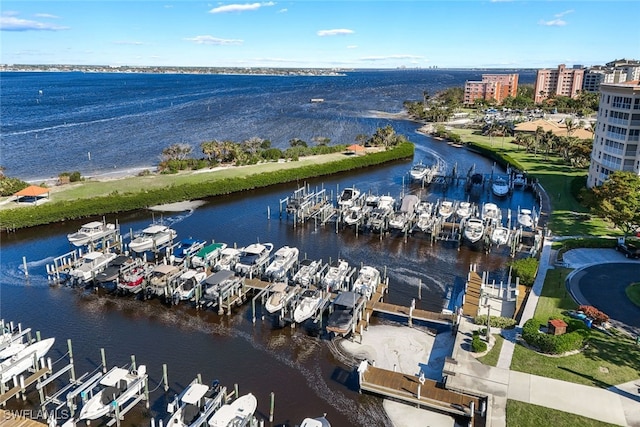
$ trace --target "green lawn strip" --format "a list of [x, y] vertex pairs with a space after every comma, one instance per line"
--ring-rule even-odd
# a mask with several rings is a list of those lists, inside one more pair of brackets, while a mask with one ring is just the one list
[[486, 365], [493, 366], [495, 367], [497, 364], [503, 343], [505, 339], [499, 334], [493, 334], [495, 341], [493, 346], [486, 355], [478, 358], [477, 360]]
[[549, 426], [558, 427], [573, 427], [577, 426], [584, 427], [602, 427], [615, 426], [615, 424], [606, 423], [586, 417], [565, 412], [541, 406], [513, 400], [507, 400], [506, 421], [508, 426], [529, 427], [545, 427]]
[[625, 292], [627, 296], [636, 306], [640, 307], [640, 282], [636, 283], [633, 283], [628, 286], [625, 290]]
[[[578, 354], [560, 357], [551, 357], [540, 354], [521, 345], [516, 344], [511, 365], [511, 369], [536, 375], [593, 386], [606, 388], [618, 384], [634, 380], [640, 376], [640, 348], [629, 337], [619, 334], [608, 336], [593, 329], [587, 348]], [[543, 288], [536, 308], [535, 317], [544, 321], [553, 316], [562, 316], [563, 311], [577, 308], [577, 304], [573, 300], [565, 288], [565, 280], [571, 269], [561, 268], [547, 270]]]

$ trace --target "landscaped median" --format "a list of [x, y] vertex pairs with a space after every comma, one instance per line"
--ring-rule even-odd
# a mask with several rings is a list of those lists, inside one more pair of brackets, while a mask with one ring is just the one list
[[[131, 177], [105, 182], [94, 183], [90, 182], [82, 183], [68, 192], [64, 191], [54, 194], [49, 202], [39, 205], [0, 210], [0, 229], [16, 229], [73, 219], [135, 210], [161, 204], [198, 199], [265, 187], [276, 184], [291, 182], [369, 167], [401, 159], [412, 158], [415, 146], [411, 143], [402, 143], [384, 151], [372, 152], [365, 155], [334, 155], [322, 156], [284, 164], [272, 163], [266, 168], [260, 165], [229, 169], [235, 169], [233, 174], [205, 173], [195, 173], [146, 177]], [[160, 186], [152, 185], [156, 179], [163, 182]], [[95, 191], [88, 190], [93, 186]]]

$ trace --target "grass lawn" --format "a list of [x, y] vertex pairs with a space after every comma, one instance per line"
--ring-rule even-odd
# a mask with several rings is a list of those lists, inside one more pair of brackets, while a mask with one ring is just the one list
[[545, 407], [513, 400], [507, 400], [506, 417], [508, 426], [529, 427], [544, 427], [548, 426], [559, 427], [573, 427], [577, 426], [586, 427], [602, 427], [615, 426], [614, 424], [610, 424], [588, 418], [582, 416], [556, 410]]
[[500, 334], [493, 334], [495, 341], [493, 346], [486, 355], [479, 358], [477, 360], [486, 365], [492, 366], [496, 366], [500, 354], [504, 339]]
[[640, 282], [638, 283], [633, 283], [628, 286], [625, 290], [625, 292], [627, 296], [636, 306], [640, 307]]
[[505, 153], [520, 163], [528, 174], [537, 178], [548, 194], [552, 204], [553, 211], [550, 226], [554, 233], [560, 235], [588, 235], [595, 236], [618, 235], [622, 233], [612, 228], [606, 221], [596, 217], [586, 218], [578, 214], [588, 214], [588, 210], [575, 199], [572, 194], [572, 186], [582, 184], [576, 180], [584, 179], [587, 175], [587, 169], [575, 168], [565, 164], [560, 157], [550, 155], [546, 159], [544, 153], [526, 153], [523, 147], [510, 143], [511, 137], [490, 137], [474, 134], [475, 130], [471, 129], [455, 129], [454, 132], [460, 135], [463, 141], [468, 142], [472, 141], [498, 152]]
[[[640, 376], [640, 349], [630, 337], [619, 333], [611, 337], [605, 335], [593, 329], [588, 347], [580, 353], [563, 357], [552, 357], [543, 355], [528, 349], [521, 345], [516, 345], [510, 369], [546, 377], [593, 386], [605, 388], [618, 384], [634, 380]], [[571, 269], [557, 268], [548, 270], [542, 292], [535, 313], [536, 318], [546, 320], [551, 316], [561, 316], [563, 311], [577, 308], [575, 303], [565, 289], [565, 279]]]

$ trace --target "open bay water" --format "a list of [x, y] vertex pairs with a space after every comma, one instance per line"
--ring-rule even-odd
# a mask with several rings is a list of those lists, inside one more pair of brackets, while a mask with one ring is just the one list
[[[282, 327], [258, 308], [258, 319], [254, 325], [250, 302], [227, 316], [182, 306], [168, 307], [154, 300], [148, 301], [92, 294], [81, 289], [47, 285], [45, 265], [70, 249], [65, 236], [87, 221], [72, 221], [3, 235], [0, 256], [0, 316], [40, 331], [43, 337], [56, 337], [57, 341], [49, 355], [56, 361], [66, 350], [66, 339], [72, 339], [77, 373], [93, 370], [100, 360], [99, 348], [105, 348], [109, 366], [126, 364], [134, 354], [138, 363], [147, 364], [152, 389], [161, 378], [162, 363], [167, 363], [172, 390], [166, 396], [160, 388], [151, 394], [150, 416], [163, 417], [167, 401], [200, 373], [206, 383], [217, 379], [230, 388], [237, 382], [241, 394], [251, 392], [257, 395], [259, 416], [269, 417], [269, 392], [275, 392], [275, 425], [300, 423], [304, 417], [326, 414], [334, 426], [390, 426], [378, 397], [358, 394], [355, 373], [331, 352], [327, 337], [310, 325], [294, 328]], [[332, 224], [317, 227], [312, 223], [294, 228], [290, 220], [278, 218], [278, 200], [290, 195], [297, 187], [294, 183], [212, 199], [191, 212], [162, 213], [143, 211], [107, 216], [108, 222], [118, 220], [123, 234], [143, 229], [155, 217], [177, 229], [178, 238], [193, 237], [246, 245], [258, 241], [299, 247], [301, 256], [327, 261], [341, 256], [357, 267], [363, 263], [387, 270], [391, 282], [387, 302], [408, 305], [418, 296], [418, 283], [423, 282], [422, 297], [416, 307], [432, 310], [441, 310], [447, 286], [463, 281], [472, 262], [498, 279], [507, 278], [506, 256], [498, 251], [487, 254], [463, 247], [459, 250], [450, 244], [432, 244], [420, 233], [405, 240], [395, 235], [380, 240], [378, 235], [362, 234], [356, 237], [352, 230], [336, 231]], [[324, 188], [335, 195], [346, 186], [399, 197], [402, 192], [413, 192], [431, 200], [445, 198], [479, 202], [492, 200], [504, 209], [533, 206], [533, 196], [529, 192], [517, 191], [510, 198], [495, 200], [486, 189], [465, 195], [461, 186], [445, 189], [434, 185], [425, 190], [407, 183], [411, 161], [397, 161], [384, 166], [307, 181], [310, 188]], [[428, 81], [404, 82], [401, 90], [390, 89], [396, 75], [406, 75], [398, 70], [360, 79], [373, 100], [350, 101], [343, 115], [358, 119], [341, 121], [345, 133], [372, 133], [376, 127], [386, 125], [388, 121], [374, 117], [371, 110], [395, 113], [401, 110], [402, 100], [419, 98]], [[449, 168], [456, 164], [461, 172], [474, 165], [479, 172], [490, 173], [492, 163], [470, 152], [416, 133], [419, 124], [397, 120], [388, 122], [417, 145], [415, 160], [441, 159]], [[139, 167], [141, 159], [127, 154], [131, 143], [124, 152], [117, 144], [106, 150], [113, 161], [130, 162], [125, 167]], [[39, 170], [57, 172], [42, 149], [31, 154]], [[324, 97], [328, 101], [308, 109], [329, 105], [328, 89], [320, 84], [299, 98]], [[128, 414], [126, 425], [149, 425], [143, 410]], [[295, 94], [283, 81], [300, 84], [302, 77], [263, 78]], [[116, 139], [138, 138], [138, 133], [115, 125], [111, 130]], [[32, 393], [25, 405], [12, 400], [9, 409], [31, 407], [37, 403], [37, 393]], [[95, 81], [85, 87], [99, 86], [102, 79], [118, 81], [110, 75], [94, 75]], [[4, 77], [3, 73], [3, 161], [5, 165]], [[157, 153], [173, 139], [163, 134], [164, 142], [155, 141]], [[246, 137], [265, 136], [256, 120], [256, 132], [247, 132]], [[341, 76], [316, 79], [336, 85]], [[157, 76], [178, 80], [202, 76]], [[382, 82], [380, 88], [369, 87], [373, 77]], [[22, 257], [26, 257], [29, 279], [25, 279]], [[63, 78], [49, 72], [39, 78]], [[161, 96], [151, 97], [161, 110]], [[162, 116], [150, 106], [148, 116]], [[9, 149], [13, 159], [24, 154]], [[243, 110], [236, 110], [228, 116], [242, 116]], [[285, 140], [301, 135], [293, 130]], [[83, 134], [85, 125], [77, 125], [76, 130]], [[82, 147], [75, 135], [72, 145]], [[132, 103], [123, 95], [120, 104]], [[21, 177], [31, 177], [28, 167]], [[14, 128], [9, 139], [18, 137]], [[216, 136], [233, 140], [242, 137]], [[459, 79], [477, 78], [468, 74]], [[350, 99], [348, 90], [341, 97]], [[390, 322], [377, 318], [374, 323]], [[72, 163], [67, 169], [78, 170]], [[60, 115], [75, 113], [60, 111]]]

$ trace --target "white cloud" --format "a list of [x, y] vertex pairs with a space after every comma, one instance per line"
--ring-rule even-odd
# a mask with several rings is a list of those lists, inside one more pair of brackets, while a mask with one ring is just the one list
[[347, 29], [333, 29], [329, 30], [318, 30], [317, 35], [321, 37], [329, 36], [344, 35], [353, 34], [354, 32], [353, 30]]
[[554, 15], [556, 18], [560, 18], [565, 15], [573, 13], [575, 11], [572, 9], [568, 10], [567, 10]]
[[567, 24], [566, 21], [565, 21], [561, 19], [552, 19], [554, 20], [547, 21], [541, 20], [539, 21], [539, 25], [548, 26], [564, 26]]
[[215, 14], [220, 13], [240, 12], [256, 10], [262, 7], [274, 6], [276, 4], [273, 2], [264, 2], [262, 3], [254, 3], [236, 4], [232, 4], [220, 6], [209, 10], [209, 13]]
[[395, 54], [397, 55], [379, 56], [375, 56], [363, 57], [359, 59], [362, 61], [383, 61], [392, 59], [393, 60], [399, 59], [406, 60], [421, 60], [425, 58], [421, 56], [411, 55], [407, 55]]
[[36, 17], [41, 18], [55, 19], [59, 19], [59, 17], [55, 15], [51, 14], [43, 13], [39, 13], [35, 14]]
[[138, 41], [115, 41], [112, 43], [119, 45], [142, 45], [145, 43]]
[[216, 45], [239, 45], [243, 44], [243, 40], [231, 39], [224, 39], [218, 38], [208, 35], [202, 35], [189, 38], [183, 39], [185, 40], [193, 42], [197, 44]]
[[12, 15], [5, 15], [0, 17], [0, 31], [56, 31], [67, 30], [70, 28], [37, 21], [18, 18]]
[[277, 12], [280, 13], [284, 13], [288, 12], [288, 9], [286, 8], [282, 8], [284, 9], [281, 9]]
[[355, 49], [359, 47], [356, 45], [349, 45], [345, 48], [350, 49]]

